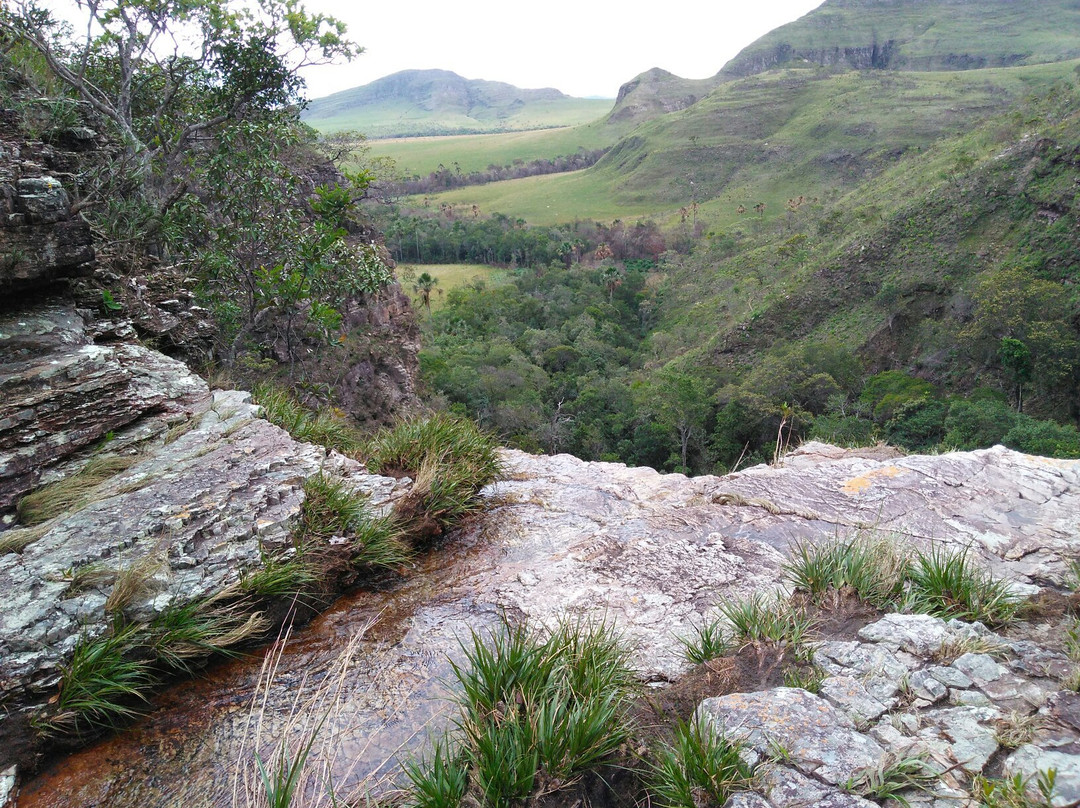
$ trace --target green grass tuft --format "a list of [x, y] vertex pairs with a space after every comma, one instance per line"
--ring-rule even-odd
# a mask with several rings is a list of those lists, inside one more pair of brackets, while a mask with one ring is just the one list
[[81, 725], [114, 727], [138, 715], [137, 702], [146, 700], [146, 694], [155, 681], [149, 661], [131, 658], [131, 653], [136, 645], [137, 626], [125, 626], [93, 640], [84, 635], [79, 639], [69, 663], [63, 666], [59, 692], [54, 708], [39, 716], [35, 723], [44, 732], [75, 731]]
[[373, 437], [366, 447], [369, 468], [376, 473], [411, 475], [413, 479], [413, 489], [397, 504], [396, 511], [409, 532], [425, 536], [439, 535], [444, 528], [480, 508], [479, 492], [482, 488], [497, 479], [501, 471], [497, 442], [470, 421], [437, 413], [427, 418], [405, 422], [392, 429], [382, 431]]
[[836, 540], [820, 544], [799, 541], [792, 546], [791, 559], [784, 566], [784, 572], [796, 590], [806, 592], [819, 604], [827, 594], [851, 590], [861, 599], [877, 608], [885, 609], [902, 598], [904, 581], [910, 569], [910, 564], [902, 546], [890, 538], [863, 534], [850, 541]]
[[723, 805], [733, 792], [749, 789], [754, 770], [740, 756], [741, 744], [732, 741], [695, 721], [688, 723], [680, 721], [676, 726], [672, 742], [660, 747], [656, 753], [649, 779], [649, 792], [653, 801], [662, 808], [699, 808], [702, 804]]
[[756, 593], [742, 600], [725, 600], [716, 605], [722, 619], [727, 621], [731, 628], [733, 641], [739, 643], [773, 642], [784, 643], [797, 647], [806, 639], [812, 624], [811, 618], [786, 600], [776, 596], [768, 596], [762, 593]]
[[509, 627], [488, 641], [474, 633], [465, 650], [468, 664], [453, 666], [461, 687], [460, 714], [456, 722], [459, 750], [455, 758], [439, 745], [427, 763], [408, 764], [405, 769], [412, 783], [411, 803], [428, 808], [452, 808], [470, 795], [487, 806], [509, 806], [527, 798], [564, 789], [609, 760], [630, 735], [629, 702], [637, 687], [628, 663], [629, 651], [610, 625], [563, 622], [545, 639], [523, 627]]
[[263, 408], [263, 417], [271, 423], [285, 430], [298, 441], [317, 444], [347, 454], [353, 454], [361, 444], [360, 433], [343, 416], [332, 410], [313, 412], [302, 405], [286, 391], [269, 384], [259, 384], [252, 391], [252, 400]]
[[267, 629], [267, 623], [260, 612], [248, 613], [235, 606], [222, 606], [203, 601], [193, 601], [185, 604], [172, 604], [156, 616], [145, 630], [145, 642], [160, 662], [171, 668], [191, 673], [192, 660], [218, 655], [236, 658], [242, 655], [232, 647], [260, 635]]
[[967, 550], [957, 552], [935, 545], [928, 553], [918, 552], [910, 573], [910, 586], [905, 605], [910, 611], [926, 613], [945, 618], [957, 618], [968, 621], [980, 621], [990, 625], [1000, 625], [1012, 621], [1021, 605], [1021, 600], [1012, 594], [1006, 582], [977, 567], [968, 557]]
[[904, 792], [914, 789], [928, 791], [931, 784], [938, 780], [936, 773], [928, 767], [924, 759], [920, 757], [908, 757], [900, 759], [894, 759], [879, 768], [867, 772], [856, 779], [849, 780], [844, 786], [846, 790], [864, 797], [881, 801], [892, 799], [906, 808], [909, 804]]

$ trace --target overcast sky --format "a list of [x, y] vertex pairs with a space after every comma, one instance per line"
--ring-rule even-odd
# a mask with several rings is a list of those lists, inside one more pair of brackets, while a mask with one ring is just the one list
[[648, 11], [632, 11], [630, 4], [589, 0], [541, 0], [529, 3], [512, 0], [466, 0], [462, 2], [427, 0], [377, 0], [368, 3], [351, 0], [306, 0], [307, 9], [334, 15], [348, 24], [350, 36], [366, 50], [350, 64], [312, 68], [306, 75], [309, 97], [314, 98], [367, 83], [403, 69], [447, 69], [469, 78], [503, 81], [525, 88], [554, 87], [572, 96], [615, 97], [620, 85], [647, 69], [660, 67], [685, 78], [703, 78], [713, 75], [744, 46], [779, 25], [798, 18], [819, 5], [823, 0], [700, 0], [638, 4]]

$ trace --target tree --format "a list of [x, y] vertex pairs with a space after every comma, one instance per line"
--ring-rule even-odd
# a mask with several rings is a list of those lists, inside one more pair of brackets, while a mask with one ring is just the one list
[[14, 0], [0, 15], [0, 32], [31, 44], [58, 79], [113, 127], [124, 148], [124, 157], [141, 183], [155, 174], [161, 194], [156, 207], [163, 212], [187, 191], [183, 160], [195, 141], [215, 133], [222, 125], [262, 112], [281, 111], [298, 101], [302, 83], [297, 71], [304, 67], [341, 58], [350, 59], [362, 50], [344, 38], [345, 26], [330, 16], [309, 13], [295, 0], [260, 0], [252, 7], [225, 0], [74, 0], [80, 19], [72, 35], [33, 0]]
[[704, 436], [705, 424], [711, 408], [711, 400], [704, 381], [697, 377], [681, 371], [665, 368], [647, 382], [638, 384], [635, 389], [639, 412], [647, 415], [659, 426], [676, 434], [679, 448], [680, 471], [689, 472], [688, 461], [690, 446]]
[[421, 300], [425, 308], [430, 312], [430, 297], [433, 290], [438, 283], [438, 279], [426, 272], [424, 272], [417, 277], [414, 286], [414, 290], [421, 295]]
[[1010, 377], [1015, 387], [1017, 412], [1023, 412], [1023, 385], [1031, 379], [1033, 368], [1031, 353], [1026, 344], [1019, 340], [1009, 337], [1004, 337], [1001, 341], [998, 354], [1003, 367]]

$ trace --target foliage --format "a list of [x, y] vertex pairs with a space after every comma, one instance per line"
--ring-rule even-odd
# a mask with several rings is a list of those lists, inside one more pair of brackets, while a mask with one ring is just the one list
[[118, 626], [100, 637], [80, 636], [69, 662], [61, 667], [60, 690], [55, 702], [55, 710], [40, 715], [39, 726], [46, 731], [78, 728], [81, 724], [112, 727], [138, 714], [137, 702], [146, 700], [145, 694], [155, 681], [149, 662], [133, 658], [131, 653], [136, 641], [136, 626]]
[[113, 477], [129, 468], [141, 458], [135, 454], [122, 455], [95, 455], [78, 471], [59, 481], [45, 485], [22, 497], [17, 504], [17, 514], [22, 525], [34, 526], [67, 512], [79, 509], [92, 500], [100, 486]]
[[1056, 777], [1055, 769], [1039, 772], [1033, 778], [1026, 778], [1020, 773], [1001, 779], [991, 778], [980, 775], [976, 777], [972, 789], [973, 794], [985, 808], [1052, 808]]
[[711, 726], [699, 721], [685, 722], [681, 721], [676, 724], [671, 743], [661, 746], [656, 752], [649, 781], [649, 793], [662, 808], [698, 808], [707, 799], [709, 804], [724, 805], [731, 793], [749, 788], [753, 770], [740, 755], [742, 746], [713, 731]]
[[913, 789], [928, 791], [931, 784], [937, 782], [938, 776], [921, 757], [909, 757], [897, 759], [894, 758], [879, 768], [868, 771], [856, 779], [849, 780], [844, 786], [846, 790], [871, 799], [880, 800], [892, 799], [906, 808], [909, 804], [904, 792]]
[[457, 805], [468, 792], [487, 805], [506, 806], [535, 794], [551, 793], [570, 786], [609, 759], [630, 734], [627, 709], [634, 689], [634, 676], [628, 665], [628, 649], [609, 625], [563, 621], [544, 639], [523, 627], [506, 627], [487, 642], [474, 632], [471, 643], [465, 646], [466, 665], [451, 664], [461, 688], [460, 715], [456, 723], [460, 744], [456, 755], [451, 756], [448, 745], [437, 745], [427, 763], [415, 762], [405, 768], [413, 784], [411, 804], [443, 808]]
[[804, 592], [820, 602], [828, 595], [850, 590], [861, 599], [877, 608], [884, 609], [896, 603], [902, 598], [905, 581], [911, 568], [907, 550], [891, 537], [868, 533], [858, 535], [847, 541], [836, 539], [817, 544], [801, 541], [794, 544], [790, 552], [790, 560], [784, 564], [785, 575], [796, 590]]
[[332, 410], [313, 412], [303, 406], [285, 390], [267, 383], [261, 383], [252, 392], [252, 400], [262, 408], [262, 415], [273, 424], [282, 428], [298, 441], [313, 443], [347, 454], [353, 453], [361, 444], [359, 433], [346, 419]]
[[232, 646], [258, 636], [267, 626], [259, 612], [250, 614], [235, 606], [227, 606], [196, 599], [185, 604], [172, 603], [156, 616], [146, 628], [144, 640], [160, 662], [173, 669], [191, 673], [192, 660], [217, 655], [232, 657], [241, 656]]
[[469, 420], [436, 413], [429, 417], [403, 422], [396, 427], [379, 432], [369, 440], [364, 449], [370, 469], [376, 473], [409, 474], [413, 476], [413, 485], [407, 496], [397, 503], [395, 510], [406, 530], [424, 535], [441, 533], [442, 529], [478, 509], [481, 504], [479, 494], [482, 488], [497, 479], [501, 470], [497, 442]]
[[993, 625], [1006, 623], [1013, 619], [1020, 605], [1020, 599], [1012, 593], [1008, 583], [979, 568], [969, 559], [967, 550], [954, 551], [938, 545], [926, 552], [918, 551], [909, 573], [910, 586], [906, 600], [907, 607], [913, 611], [927, 613], [946, 618], [957, 618], [967, 621], [978, 621]]
[[679, 641], [683, 648], [683, 654], [687, 660], [694, 664], [701, 664], [722, 656], [729, 652], [732, 648], [724, 623], [717, 620], [712, 620], [695, 627], [695, 637], [680, 637]]

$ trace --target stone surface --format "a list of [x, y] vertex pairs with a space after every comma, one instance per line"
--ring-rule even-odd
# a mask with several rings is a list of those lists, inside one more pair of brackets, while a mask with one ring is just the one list
[[777, 746], [782, 747], [801, 771], [834, 785], [859, 776], [882, 765], [886, 751], [873, 739], [855, 730], [852, 720], [823, 699], [798, 688], [775, 688], [757, 693], [745, 693], [706, 699], [699, 706], [695, 717], [728, 737], [745, 741], [761, 755], [774, 754]]
[[1034, 789], [1035, 778], [1051, 769], [1055, 771], [1055, 787], [1052, 796], [1052, 804], [1057, 808], [1064, 808], [1080, 804], [1080, 753], [1068, 753], [1056, 750], [1045, 750], [1033, 745], [1025, 745], [1016, 750], [1005, 762], [1005, 772], [1009, 777], [1018, 773], [1025, 778], [1031, 778], [1032, 782], [1028, 787]]
[[953, 636], [944, 622], [928, 615], [916, 614], [888, 614], [878, 621], [863, 627], [859, 632], [860, 639], [880, 643], [889, 648], [902, 650], [918, 657], [927, 657], [941, 649], [942, 643]]
[[874, 721], [889, 708], [886, 704], [872, 696], [859, 681], [849, 676], [834, 676], [827, 678], [822, 682], [819, 695], [843, 711], [858, 724]]
[[14, 505], [17, 499], [34, 488], [54, 463], [147, 416], [159, 422], [162, 428], [208, 407], [210, 398], [206, 383], [180, 363], [138, 344], [94, 344], [90, 338], [84, 319], [69, 305], [58, 303], [37, 306], [29, 310], [0, 314], [0, 513]]
[[341, 458], [327, 460], [323, 448], [295, 442], [286, 433], [258, 417], [247, 393], [219, 392], [206, 401], [206, 409], [193, 416], [192, 428], [169, 443], [162, 435], [142, 447], [141, 460], [103, 484], [86, 506], [46, 523], [39, 537], [20, 553], [0, 554], [0, 590], [7, 593], [6, 607], [0, 614], [0, 701], [32, 700], [47, 694], [57, 681], [59, 668], [82, 631], [101, 632], [108, 622], [103, 608], [112, 583], [74, 592], [71, 572], [94, 564], [118, 571], [152, 558], [161, 563], [154, 587], [128, 608], [130, 613], [149, 618], [173, 601], [184, 602], [214, 594], [237, 582], [242, 571], [262, 566], [262, 552], [284, 549], [291, 520], [300, 507], [304, 480], [324, 467], [346, 478], [354, 488], [369, 494], [373, 508], [386, 503], [401, 483], [366, 473], [357, 463]]
[[70, 196], [59, 178], [51, 173], [47, 163], [59, 163], [51, 147], [18, 139], [15, 127], [0, 126], [0, 291], [14, 291], [86, 274], [92, 269], [94, 258], [91, 230], [85, 221], [70, 216]]

